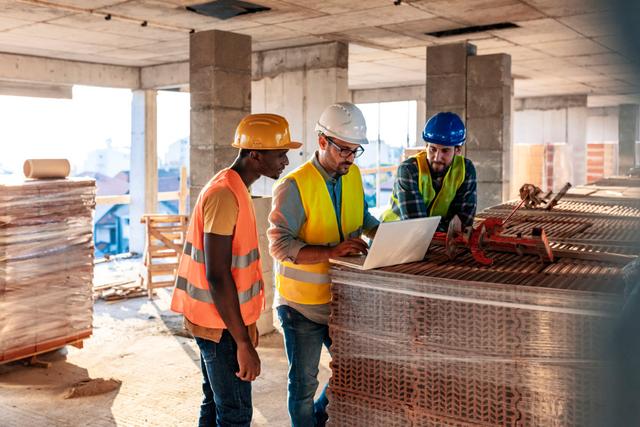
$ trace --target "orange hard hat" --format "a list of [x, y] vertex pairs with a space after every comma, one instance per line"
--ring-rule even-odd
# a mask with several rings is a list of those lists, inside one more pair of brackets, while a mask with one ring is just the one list
[[252, 114], [243, 118], [237, 126], [234, 141], [232, 147], [243, 149], [258, 150], [293, 149], [301, 148], [302, 144], [291, 140], [288, 122], [284, 117], [274, 114]]

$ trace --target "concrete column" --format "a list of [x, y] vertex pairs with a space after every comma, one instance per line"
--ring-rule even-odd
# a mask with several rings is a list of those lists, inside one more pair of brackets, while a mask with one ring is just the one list
[[268, 249], [269, 243], [267, 235], [268, 223], [268, 216], [270, 212], [272, 199], [271, 197], [257, 197], [253, 199], [254, 209], [256, 215], [257, 227], [259, 236], [259, 246], [261, 257], [265, 296], [265, 307], [257, 323], [257, 325], [260, 335], [264, 335], [274, 330], [274, 317], [272, 308], [275, 291], [275, 286], [273, 264], [273, 260], [269, 253]]
[[621, 175], [626, 175], [630, 169], [636, 165], [636, 143], [640, 140], [639, 133], [640, 120], [639, 115], [639, 104], [624, 104], [619, 106], [618, 135], [618, 173]]
[[416, 146], [420, 147], [424, 146], [424, 142], [422, 139], [422, 132], [426, 123], [427, 118], [426, 115], [426, 103], [424, 99], [416, 99], [416, 133], [415, 142]]
[[129, 241], [130, 251], [139, 253], [143, 252], [145, 244], [145, 232], [144, 227], [140, 222], [141, 216], [146, 213], [153, 213], [157, 212], [158, 176], [157, 133], [157, 94], [155, 90], [138, 90], [133, 92], [132, 109], [132, 127], [130, 169], [130, 189], [131, 203], [129, 207], [130, 231]]
[[[583, 106], [575, 106], [567, 108], [567, 150], [565, 163], [566, 163], [570, 172], [568, 178], [572, 185], [582, 185], [586, 184], [587, 168], [587, 140], [588, 110], [585, 97], [585, 101]], [[554, 191], [558, 191], [566, 183], [562, 182], [554, 182]]]
[[462, 119], [466, 121], [467, 89], [467, 57], [476, 53], [476, 47], [469, 43], [463, 42], [454, 44], [431, 46], [427, 46], [426, 73], [426, 119], [441, 111], [450, 111], [458, 114]]
[[213, 30], [194, 33], [190, 37], [190, 84], [191, 102], [190, 129], [190, 202], [192, 210], [198, 194], [202, 188], [216, 172], [231, 164], [237, 155], [238, 150], [231, 147], [237, 125], [244, 116], [250, 113], [251, 81], [251, 36]]
[[501, 203], [509, 197], [511, 169], [511, 158], [512, 122], [511, 107], [512, 94], [511, 57], [505, 53], [479, 56], [469, 56], [467, 62], [466, 103], [467, 131], [466, 156], [474, 162], [478, 177], [478, 210]]
[[[261, 51], [253, 54], [252, 87], [252, 109], [254, 113], [266, 112], [280, 114], [288, 120], [293, 139], [305, 144], [301, 149], [289, 152], [290, 163], [285, 173], [303, 163], [317, 148], [317, 135], [314, 128], [323, 110], [332, 103], [350, 100], [347, 77], [348, 55], [348, 45], [339, 41], [317, 45]], [[252, 194], [271, 195], [273, 180], [263, 178], [252, 187]]]

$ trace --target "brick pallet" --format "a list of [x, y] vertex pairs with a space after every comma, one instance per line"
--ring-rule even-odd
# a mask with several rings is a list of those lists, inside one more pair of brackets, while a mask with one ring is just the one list
[[602, 412], [603, 404], [599, 391], [605, 370], [602, 342], [610, 335], [610, 314], [618, 310], [622, 292], [621, 265], [589, 260], [559, 259], [554, 264], [543, 265], [534, 257], [492, 253], [494, 265], [486, 268], [475, 263], [468, 254], [449, 261], [441, 248], [433, 248], [425, 261], [370, 271], [360, 271], [343, 267], [332, 267], [333, 291], [330, 325], [332, 348], [329, 415], [331, 426], [579, 426], [602, 425], [597, 417]]
[[91, 179], [71, 179], [39, 180], [7, 180], [0, 182], [0, 363], [28, 357], [71, 344], [81, 346], [82, 340], [90, 336], [92, 329], [93, 230], [92, 217], [95, 206], [95, 181]]
[[[623, 301], [622, 266], [640, 253], [640, 208], [637, 178], [621, 178], [572, 189], [551, 212], [540, 209], [520, 209], [512, 218], [503, 234], [513, 236], [530, 234], [532, 227], [543, 227], [558, 258], [551, 264], [542, 264], [536, 257], [491, 253], [495, 265], [481, 267], [466, 254], [449, 261], [442, 247], [431, 247], [426, 261], [362, 272], [344, 267], [332, 267], [333, 295], [330, 324], [333, 375], [330, 384], [330, 425], [338, 426], [607, 426], [603, 418], [607, 373], [605, 349], [610, 347], [613, 317]], [[507, 217], [519, 201], [512, 201], [483, 210], [477, 218]]]

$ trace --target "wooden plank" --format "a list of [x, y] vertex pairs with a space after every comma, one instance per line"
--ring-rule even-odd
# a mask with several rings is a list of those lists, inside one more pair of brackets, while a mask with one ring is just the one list
[[109, 195], [107, 196], [96, 196], [96, 205], [105, 205], [126, 204], [131, 204], [131, 195]]
[[150, 272], [154, 273], [163, 272], [167, 272], [167, 271], [172, 273], [177, 269], [178, 265], [178, 263], [173, 263], [175, 264], [157, 264], [153, 265], [153, 264], [147, 267]]
[[151, 236], [156, 238], [164, 243], [170, 248], [176, 251], [181, 251], [181, 246], [176, 244], [167, 238], [159, 232], [152, 228], [148, 230]]

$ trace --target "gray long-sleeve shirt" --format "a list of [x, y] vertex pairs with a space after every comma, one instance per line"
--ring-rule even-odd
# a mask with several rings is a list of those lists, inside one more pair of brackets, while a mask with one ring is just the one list
[[[299, 232], [306, 220], [306, 216], [297, 184], [294, 179], [286, 179], [275, 187], [272, 202], [272, 210], [269, 217], [270, 226], [268, 233], [270, 244], [270, 253], [276, 260], [294, 262], [300, 250], [308, 244], [298, 238]], [[322, 324], [327, 324], [329, 317], [329, 304], [322, 304], [314, 305], [300, 304], [289, 301], [277, 294], [273, 306], [287, 305], [293, 308], [312, 321]], [[342, 177], [332, 178], [320, 164], [315, 153], [310, 161], [325, 180], [329, 194], [332, 200], [339, 230], [341, 230], [340, 218], [342, 195]], [[363, 229], [368, 232], [378, 226], [379, 221], [369, 213], [367, 205], [365, 200], [363, 218]], [[345, 240], [343, 235], [340, 240]]]

